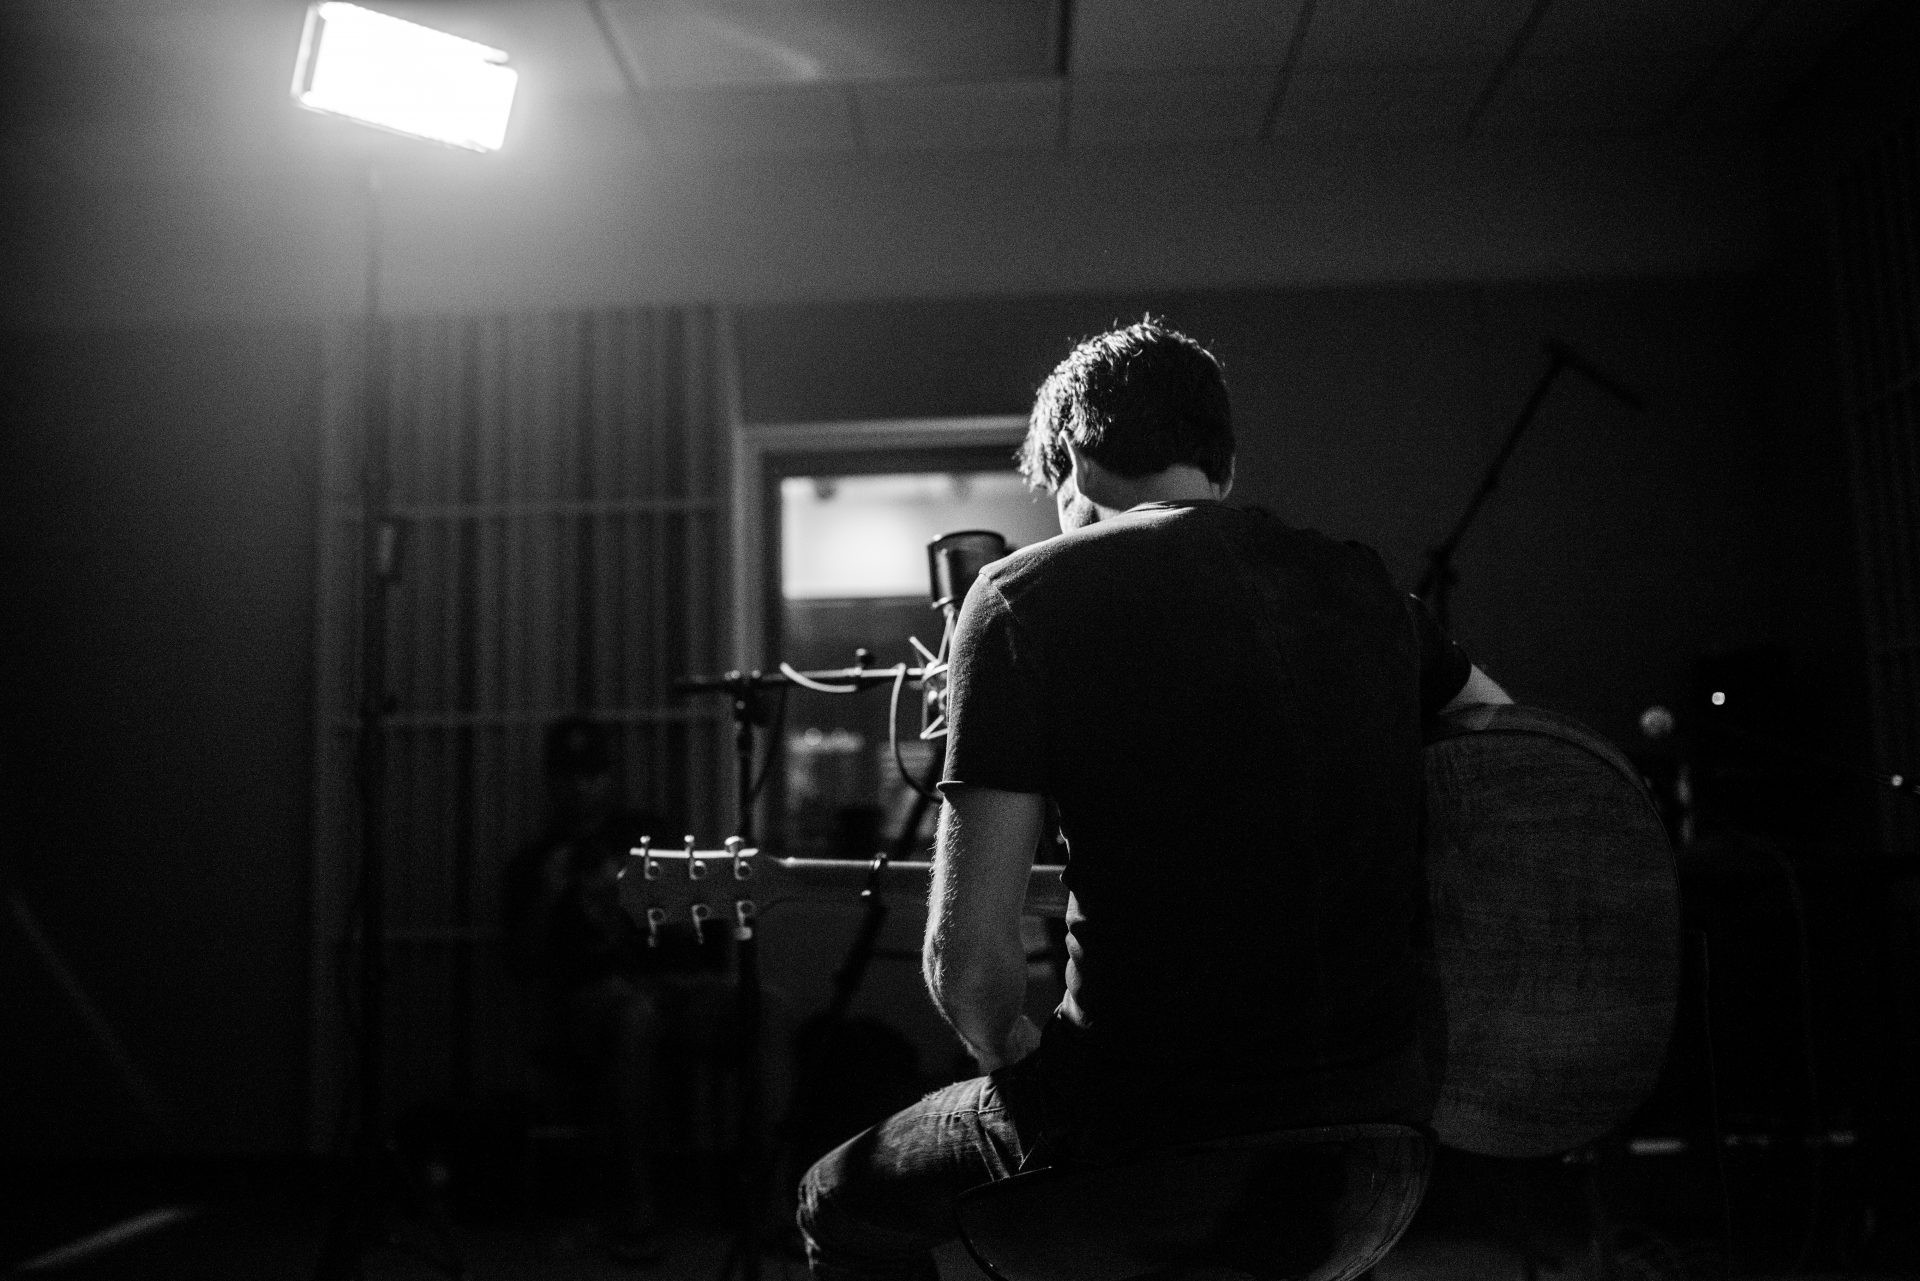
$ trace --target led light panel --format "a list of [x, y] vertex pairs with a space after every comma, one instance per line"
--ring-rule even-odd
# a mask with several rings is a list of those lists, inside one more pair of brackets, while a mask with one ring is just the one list
[[498, 151], [504, 140], [517, 80], [504, 52], [452, 35], [346, 3], [325, 2], [309, 8], [292, 90], [296, 102], [309, 110], [346, 117], [383, 130], [477, 151]]

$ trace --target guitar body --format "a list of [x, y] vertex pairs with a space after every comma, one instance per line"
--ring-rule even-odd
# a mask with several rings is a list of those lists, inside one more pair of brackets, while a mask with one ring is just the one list
[[1425, 866], [1431, 907], [1432, 965], [1438, 987], [1425, 1030], [1442, 1085], [1432, 1125], [1441, 1143], [1475, 1154], [1512, 1158], [1547, 1156], [1591, 1142], [1621, 1124], [1650, 1092], [1663, 1062], [1674, 1018], [1679, 978], [1679, 901], [1673, 855], [1661, 820], [1632, 765], [1610, 744], [1569, 717], [1510, 705], [1473, 708], [1444, 722], [1425, 750], [1427, 800]]

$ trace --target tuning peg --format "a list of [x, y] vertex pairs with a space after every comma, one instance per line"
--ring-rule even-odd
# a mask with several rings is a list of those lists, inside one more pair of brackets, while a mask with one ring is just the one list
[[655, 949], [660, 945], [659, 930], [666, 919], [666, 913], [663, 908], [657, 906], [648, 908], [646, 915], [648, 934], [648, 946]]
[[688, 880], [696, 880], [701, 878], [708, 872], [704, 861], [696, 857], [696, 838], [691, 834], [684, 836]]
[[740, 942], [753, 938], [754, 933], [753, 923], [757, 914], [756, 906], [752, 900], [743, 899], [734, 901], [735, 922], [732, 936]]
[[753, 873], [753, 864], [744, 856], [744, 841], [738, 836], [726, 838], [725, 847], [730, 857], [734, 880], [743, 881], [750, 878]]
[[[646, 880], [653, 880], [657, 878], [657, 869], [655, 864], [649, 835], [642, 835], [639, 845], [629, 850], [629, 857], [639, 857], [642, 861], [642, 877]], [[621, 875], [624, 876], [626, 868], [622, 866]]]
[[704, 944], [704, 925], [711, 917], [711, 911], [705, 903], [695, 903], [691, 905], [690, 911], [695, 937], [696, 944]]

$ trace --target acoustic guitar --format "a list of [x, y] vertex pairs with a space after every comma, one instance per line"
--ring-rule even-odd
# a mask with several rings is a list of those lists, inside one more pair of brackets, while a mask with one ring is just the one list
[[1680, 937], [1677, 871], [1664, 825], [1637, 771], [1612, 744], [1571, 718], [1539, 709], [1503, 705], [1474, 707], [1443, 720], [1425, 748], [1426, 824], [1423, 849], [1430, 910], [1432, 995], [1424, 1030], [1441, 1088], [1432, 1125], [1442, 1144], [1481, 1155], [1519, 1158], [1562, 1153], [1600, 1138], [1622, 1123], [1649, 1095], [1663, 1063], [1679, 995]]
[[[1679, 966], [1678, 883], [1663, 825], [1632, 766], [1609, 743], [1569, 718], [1541, 710], [1508, 705], [1476, 708], [1443, 721], [1425, 750], [1427, 800], [1424, 849], [1430, 904], [1428, 966], [1433, 978], [1424, 1030], [1441, 1088], [1432, 1125], [1441, 1143], [1482, 1156], [1529, 1157], [1568, 1151], [1612, 1131], [1646, 1098], [1659, 1072], [1674, 1014]], [[931, 884], [932, 863], [770, 857], [735, 840], [718, 849], [696, 849], [691, 837], [679, 848], [636, 847], [619, 879], [622, 903], [650, 935], [674, 919], [704, 929], [754, 930], [760, 913], [792, 900], [848, 902], [873, 892], [925, 904]], [[1036, 865], [1029, 876], [1028, 912], [1063, 917], [1068, 897], [1059, 865]]]

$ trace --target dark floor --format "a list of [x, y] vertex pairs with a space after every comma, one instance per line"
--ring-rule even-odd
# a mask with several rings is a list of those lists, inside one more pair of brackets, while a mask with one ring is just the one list
[[[724, 1197], [688, 1184], [671, 1200], [665, 1258], [648, 1267], [612, 1259], [588, 1217], [560, 1213], [550, 1201], [566, 1184], [552, 1181], [545, 1195], [516, 1184], [508, 1204], [500, 1188], [444, 1189], [441, 1197], [420, 1197], [402, 1189], [375, 1199], [384, 1227], [370, 1244], [323, 1268], [323, 1251], [339, 1200], [322, 1166], [282, 1161], [208, 1166], [50, 1166], [30, 1171], [0, 1208], [0, 1248], [11, 1275], [236, 1281], [258, 1278], [428, 1278], [463, 1275], [479, 1281], [646, 1279], [650, 1281], [747, 1281]], [[1454, 1180], [1455, 1194], [1435, 1197], [1399, 1247], [1376, 1269], [1379, 1281], [1602, 1278], [1599, 1263], [1554, 1188], [1555, 1171], [1508, 1171], [1491, 1184], [1473, 1170]], [[1630, 1190], [1609, 1196], [1610, 1281], [1721, 1281], [1722, 1277], [1851, 1277], [1875, 1280], [1920, 1277], [1909, 1250], [1920, 1207], [1905, 1225], [1880, 1219], [1871, 1238], [1843, 1239], [1814, 1219], [1781, 1223], [1773, 1243], [1752, 1215], [1736, 1214], [1736, 1266], [1724, 1267], [1724, 1232], [1635, 1222], [1649, 1207]], [[770, 1227], [758, 1271], [760, 1281], [804, 1281], [805, 1268], [786, 1233]], [[944, 1281], [975, 1281], [983, 1275], [957, 1243], [937, 1255]], [[456, 1212], [438, 1232], [428, 1208], [443, 1202]], [[1655, 1201], [1671, 1205], [1673, 1197], [1655, 1187]]]

